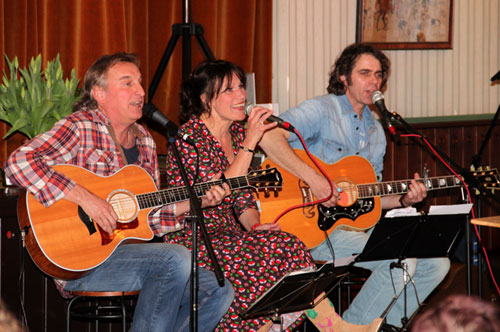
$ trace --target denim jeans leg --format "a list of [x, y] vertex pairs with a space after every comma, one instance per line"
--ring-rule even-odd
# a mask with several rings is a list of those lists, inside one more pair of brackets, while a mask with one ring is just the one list
[[134, 313], [131, 332], [160, 332], [173, 331], [176, 321], [185, 318], [177, 316], [183, 295], [188, 285], [190, 269], [190, 253], [185, 247], [173, 244], [153, 243], [120, 245], [116, 250], [104, 263], [79, 279], [67, 282], [65, 289], [70, 290], [118, 291], [141, 290]]
[[[214, 272], [199, 267], [199, 278], [198, 301], [199, 308], [198, 313], [198, 327], [200, 331], [213, 331], [222, 317], [228, 310], [234, 298], [234, 291], [230, 282], [226, 278], [223, 287], [219, 286]], [[189, 289], [189, 285], [188, 288], [184, 294], [179, 315], [184, 318], [177, 321], [175, 331], [180, 331], [185, 332], [189, 331], [190, 325], [191, 302]]]
[[[391, 270], [390, 265], [395, 260], [378, 261], [357, 263], [356, 266], [370, 269], [372, 273], [365, 283], [360, 291], [356, 296], [349, 307], [344, 313], [343, 318], [351, 323], [360, 324], [370, 324], [375, 318], [380, 317], [395, 296], [395, 291], [398, 296], [403, 288], [403, 276], [402, 269], [396, 268]], [[400, 320], [403, 314], [394, 312], [394, 308], [392, 308], [394, 318], [398, 316], [397, 321], [387, 321], [391, 324], [401, 325]], [[407, 260], [408, 269], [414, 271], [416, 260]]]
[[[368, 324], [381, 315], [390, 303], [394, 296], [394, 287], [398, 295], [404, 287], [402, 269], [390, 269], [390, 264], [396, 260], [375, 261], [358, 263], [354, 265], [371, 270], [371, 274], [347, 310], [343, 313], [343, 318], [347, 321], [354, 324]], [[443, 279], [449, 270], [449, 260], [445, 258], [434, 258], [430, 259], [407, 259], [408, 269], [416, 285], [420, 301], [424, 300]], [[335, 250], [336, 259], [348, 257], [355, 253], [360, 253], [364, 247], [370, 235], [369, 233], [339, 230], [335, 230], [329, 237]], [[387, 315], [387, 320], [391, 325], [401, 326], [401, 319], [404, 315], [404, 301], [400, 296]], [[331, 255], [326, 245], [324, 243], [311, 251], [314, 259], [331, 259]], [[416, 297], [408, 297], [407, 315], [410, 316], [417, 308]]]
[[[415, 283], [416, 291], [412, 283], [409, 283], [407, 287], [407, 315], [409, 319], [418, 308], [416, 293], [420, 302], [423, 302], [429, 295], [441, 282], [446, 276], [450, 267], [450, 260], [445, 257], [441, 257], [435, 258], [418, 259], [416, 262], [416, 269], [413, 275], [413, 279]], [[396, 302], [392, 310], [388, 313], [387, 320], [391, 324], [397, 326], [401, 326], [401, 319], [404, 315], [404, 297], [402, 294]]]

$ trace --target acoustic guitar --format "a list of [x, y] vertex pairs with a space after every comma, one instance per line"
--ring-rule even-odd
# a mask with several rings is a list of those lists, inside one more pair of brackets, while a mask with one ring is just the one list
[[[329, 235], [336, 227], [341, 226], [359, 230], [365, 230], [374, 226], [381, 216], [381, 197], [396, 194], [404, 194], [408, 191], [411, 179], [398, 181], [376, 182], [376, 174], [370, 162], [361, 156], [349, 156], [333, 164], [328, 164], [318, 161], [320, 165], [341, 190], [339, 203], [335, 207], [327, 208], [322, 205], [311, 205], [294, 209], [281, 217], [278, 222], [283, 230], [296, 236], [304, 242], [308, 248], [312, 248], [322, 243], [325, 238], [325, 230]], [[284, 184], [281, 190], [274, 191], [274, 195], [270, 194], [264, 195], [259, 194], [255, 197], [260, 201], [261, 217], [262, 222], [272, 222], [283, 211], [289, 207], [305, 203], [310, 203], [316, 200], [309, 186], [289, 172], [281, 169]], [[462, 184], [456, 176], [441, 176], [419, 180], [426, 185], [427, 190], [434, 190], [458, 187]], [[497, 170], [493, 170], [481, 171], [471, 173], [480, 181], [491, 184], [491, 189], [499, 183]], [[303, 150], [295, 150], [299, 157], [311, 166], [317, 168]], [[267, 159], [263, 164], [278, 167], [271, 160]]]
[[[147, 220], [149, 212], [153, 208], [189, 199], [186, 187], [175, 187], [158, 191], [152, 178], [144, 169], [135, 165], [128, 165], [110, 176], [99, 176], [81, 167], [72, 165], [56, 165], [54, 169], [86, 187], [90, 191], [109, 202], [118, 216], [117, 228], [112, 235], [105, 232], [87, 216], [81, 207], [66, 200], [59, 200], [47, 209], [29, 193], [20, 197], [18, 204], [18, 216], [20, 229], [25, 232], [25, 243], [32, 259], [41, 270], [52, 277], [68, 280], [75, 279], [104, 262], [112, 254], [119, 244], [124, 243], [147, 241], [154, 237]], [[253, 171], [244, 176], [230, 178], [226, 180], [232, 190], [248, 187], [259, 188], [279, 188], [282, 184], [282, 177], [275, 167], [270, 169]], [[198, 197], [204, 196], [206, 191], [214, 185], [222, 185], [222, 179], [194, 185], [194, 191]]]

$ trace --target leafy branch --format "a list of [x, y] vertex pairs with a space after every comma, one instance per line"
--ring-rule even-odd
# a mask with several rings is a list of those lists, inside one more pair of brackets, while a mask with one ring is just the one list
[[77, 89], [79, 81], [76, 77], [75, 68], [71, 72], [71, 78], [63, 79], [63, 72], [58, 53], [55, 59], [47, 62], [46, 69], [42, 71], [41, 65], [42, 61], [40, 53], [36, 58], [32, 58], [28, 68], [19, 68], [17, 56], [11, 62], [5, 54], [5, 58], [9, 69], [9, 75], [4, 74], [0, 88], [0, 120], [12, 125], [10, 129], [5, 135], [4, 139], [16, 131], [21, 132], [30, 139], [43, 132], [48, 130], [60, 119], [72, 112], [72, 107], [78, 96]]

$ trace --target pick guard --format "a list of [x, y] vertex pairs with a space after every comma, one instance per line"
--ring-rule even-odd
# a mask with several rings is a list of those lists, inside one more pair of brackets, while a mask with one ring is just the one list
[[365, 214], [370, 213], [375, 208], [375, 203], [373, 198], [369, 198], [365, 199], [360, 199], [350, 206], [345, 207], [343, 206], [337, 206], [328, 208], [318, 204], [318, 210], [319, 214], [318, 219], [318, 225], [321, 230], [326, 231], [333, 227], [337, 222], [340, 218], [346, 218], [352, 220], [351, 226], [356, 228], [356, 219], [361, 216]]

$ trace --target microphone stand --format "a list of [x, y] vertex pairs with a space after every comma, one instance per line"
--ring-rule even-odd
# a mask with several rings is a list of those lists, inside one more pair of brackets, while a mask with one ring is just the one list
[[[491, 193], [482, 186], [470, 175], [468, 170], [461, 167], [452, 159], [431, 142], [427, 140], [427, 142], [437, 154], [447, 160], [449, 164], [456, 173], [461, 175], [465, 182], [471, 187], [478, 190], [483, 194], [491, 198], [500, 203], [500, 201]], [[467, 281], [467, 294], [471, 295], [471, 269], [470, 258], [471, 244], [470, 237], [471, 235], [469, 215], [466, 220], [465, 230], [466, 242], [466, 259]], [[403, 125], [403, 126], [408, 133], [417, 135], [422, 138], [426, 137], [416, 130], [397, 113], [395, 112], [389, 112], [390, 119], [398, 122]], [[467, 198], [470, 202], [471, 197]]]
[[[491, 122], [487, 132], [483, 140], [480, 148], [477, 154], [473, 156], [470, 165], [476, 168], [480, 166], [482, 154], [486, 147], [490, 138], [496, 123], [500, 114], [500, 105], [499, 105], [493, 118]], [[477, 267], [478, 265], [478, 295], [481, 299], [482, 297], [482, 255], [483, 257], [482, 250], [478, 249], [477, 255], [478, 259]], [[481, 217], [481, 198], [478, 194], [476, 200], [478, 215], [478, 217]], [[477, 225], [478, 232], [482, 231], [481, 230], [481, 226]], [[500, 75], [500, 70], [493, 78], [492, 76], [492, 81], [495, 76]]]
[[188, 177], [178, 150], [176, 147], [174, 136], [166, 130], [168, 140], [171, 145], [180, 174], [188, 193], [190, 204], [190, 219], [192, 222], [192, 246], [191, 255], [192, 259], [191, 266], [190, 292], [191, 298], [190, 327], [190, 331], [194, 332], [198, 332], [198, 303], [199, 277], [197, 259], [198, 246], [197, 245], [198, 239], [197, 228], [199, 227], [207, 249], [208, 254], [211, 260], [218, 283], [220, 287], [224, 287], [224, 277], [215, 255], [211, 241], [204, 224], [203, 219], [203, 215], [201, 206], [201, 202], [190, 183]]

